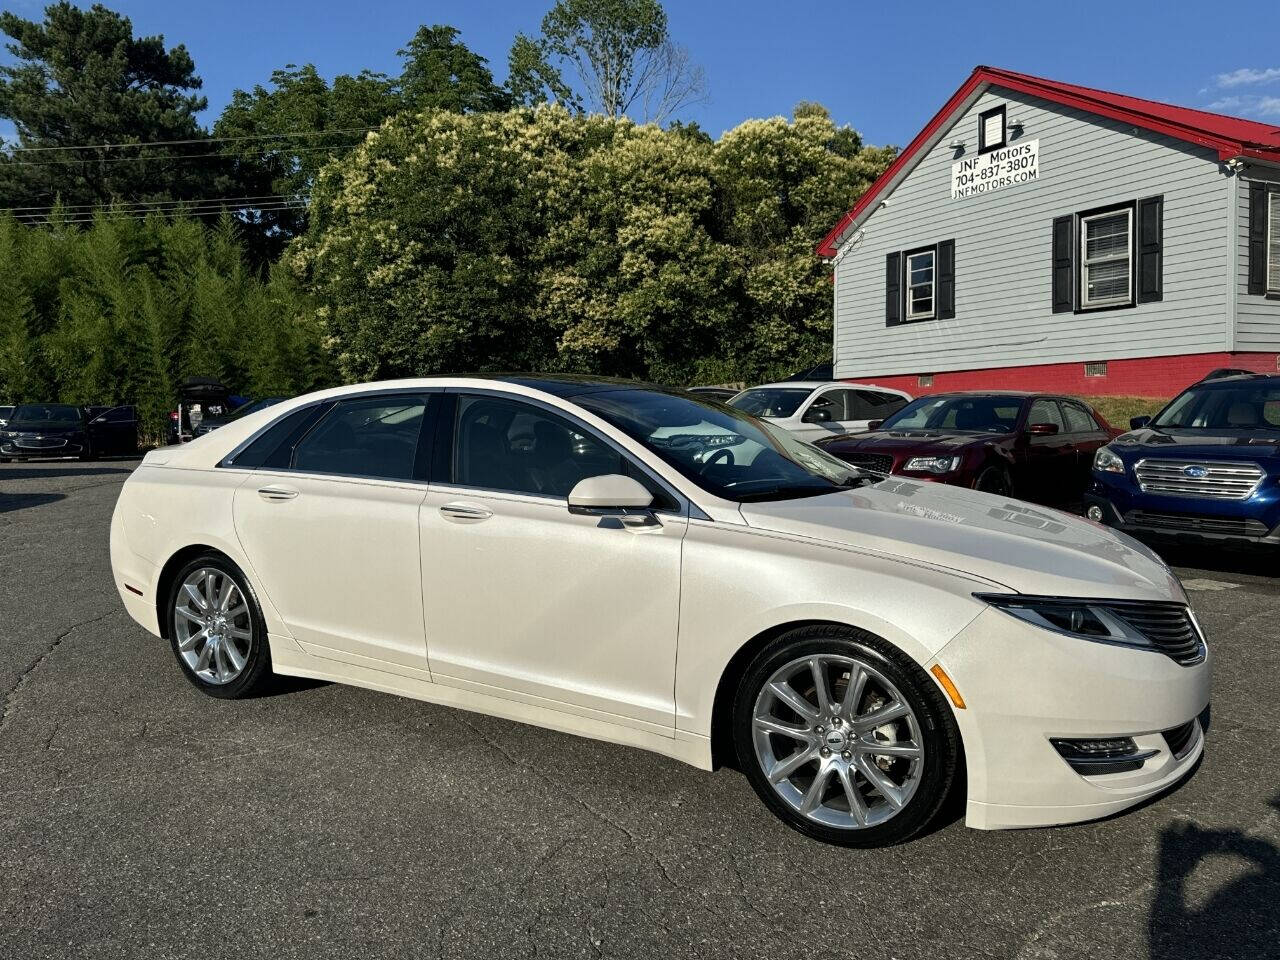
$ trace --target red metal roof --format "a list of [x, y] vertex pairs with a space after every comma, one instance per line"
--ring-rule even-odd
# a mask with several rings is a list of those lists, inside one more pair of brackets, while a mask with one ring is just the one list
[[1028, 94], [1216, 150], [1221, 161], [1240, 157], [1280, 162], [1280, 127], [1051, 80], [986, 66], [978, 66], [962, 86], [863, 195], [816, 249], [820, 256], [834, 256], [840, 236], [906, 170], [940, 130], [953, 121], [955, 113], [986, 86], [997, 86]]

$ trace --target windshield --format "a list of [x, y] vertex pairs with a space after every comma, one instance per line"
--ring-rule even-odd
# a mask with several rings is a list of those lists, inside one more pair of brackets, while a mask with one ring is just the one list
[[624, 389], [580, 396], [573, 401], [626, 433], [696, 484], [719, 497], [743, 502], [792, 498], [830, 493], [872, 479], [828, 454], [778, 428], [725, 406], [703, 403], [693, 397], [642, 390]]
[[235, 410], [227, 419], [234, 420], [244, 417], [261, 410], [282, 402], [286, 398], [274, 397], [262, 399], [245, 404]]
[[7, 419], [12, 413], [15, 407], [8, 405], [0, 405], [0, 419]]
[[1023, 399], [1019, 397], [993, 396], [958, 396], [923, 398], [917, 399], [883, 421], [880, 430], [942, 430], [964, 432], [1010, 433], [1016, 428]]
[[754, 416], [782, 418], [793, 416], [800, 405], [813, 391], [807, 388], [753, 388], [739, 394], [728, 401], [729, 405]]
[[1193, 386], [1176, 398], [1152, 421], [1154, 427], [1197, 430], [1280, 430], [1280, 386], [1245, 383], [1214, 386]]
[[81, 408], [69, 405], [45, 404], [24, 404], [16, 406], [10, 424], [75, 425], [81, 422]]

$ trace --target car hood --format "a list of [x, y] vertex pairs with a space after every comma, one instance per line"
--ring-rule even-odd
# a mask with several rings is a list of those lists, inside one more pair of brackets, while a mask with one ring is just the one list
[[1110, 447], [1122, 456], [1135, 457], [1145, 456], [1184, 459], [1249, 461], [1280, 457], [1280, 431], [1241, 430], [1223, 431], [1194, 431], [1162, 430], [1145, 428], [1123, 434], [1110, 442]]
[[874, 452], [890, 454], [907, 453], [944, 456], [958, 452], [969, 447], [1006, 439], [1005, 435], [995, 434], [953, 433], [942, 431], [874, 431], [866, 434], [841, 436], [817, 442], [819, 446], [837, 456], [841, 451], [856, 449], [860, 452]]
[[1028, 594], [1122, 599], [1186, 601], [1180, 585], [1166, 565], [1148, 548], [1125, 535], [1069, 514], [977, 491], [902, 478], [893, 478], [851, 490], [811, 498], [741, 504], [741, 514], [749, 526], [948, 569]]

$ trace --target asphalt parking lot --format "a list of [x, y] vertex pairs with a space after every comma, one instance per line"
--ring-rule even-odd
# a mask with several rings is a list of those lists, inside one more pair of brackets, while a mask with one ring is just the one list
[[1280, 582], [1267, 576], [1277, 561], [1197, 553], [1179, 568], [1216, 654], [1215, 692], [1206, 758], [1182, 789], [1128, 815], [1100, 823], [1046, 830], [980, 834], [953, 820], [909, 845], [882, 851], [843, 851], [806, 840], [769, 816], [739, 773], [704, 773], [654, 755], [354, 688], [292, 681], [259, 700], [224, 702], [201, 696], [181, 677], [168, 648], [129, 620], [112, 589], [106, 541], [110, 511], [133, 462], [0, 464], [0, 955], [7, 957], [592, 957], [1125, 958], [1280, 957]]

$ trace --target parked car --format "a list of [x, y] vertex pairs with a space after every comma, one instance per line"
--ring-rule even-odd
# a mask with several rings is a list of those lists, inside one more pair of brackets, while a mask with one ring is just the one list
[[1221, 376], [1199, 382], [1177, 396], [1153, 418], [1139, 417], [1130, 422], [1133, 429], [1098, 450], [1093, 462], [1092, 485], [1085, 499], [1088, 517], [1148, 539], [1245, 544], [1280, 545], [1280, 376], [1246, 374]]
[[194, 436], [200, 436], [222, 427], [240, 418], [283, 401], [286, 397], [268, 397], [253, 401], [249, 401], [237, 407], [229, 413], [217, 416], [206, 416], [201, 419], [199, 425], [193, 430]]
[[774, 423], [801, 438], [812, 442], [820, 438], [866, 430], [871, 422], [882, 420], [912, 400], [911, 396], [901, 391], [868, 384], [844, 382], [812, 382], [786, 381], [749, 388], [728, 401], [731, 406]]
[[818, 446], [849, 464], [880, 473], [891, 473], [952, 484], [1041, 503], [1079, 503], [1088, 484], [1095, 451], [1119, 432], [1086, 403], [1075, 398], [1053, 395], [999, 391], [995, 392], [937, 394], [915, 400], [866, 433], [820, 441]]
[[712, 386], [695, 386], [687, 388], [686, 392], [702, 398], [710, 399], [721, 402], [727, 402], [741, 391], [732, 388]]
[[133, 454], [137, 449], [137, 423], [136, 408], [130, 405], [114, 407], [84, 407], [62, 404], [21, 404], [16, 406], [5, 428], [0, 431], [0, 462], [18, 459], [76, 457], [90, 460], [99, 456]]
[[170, 422], [167, 429], [167, 443], [173, 445], [189, 441], [195, 436], [206, 418], [217, 420], [224, 418], [234, 409], [231, 390], [219, 382], [208, 377], [189, 377], [179, 387], [177, 408], [170, 413]]
[[1204, 749], [1199, 717], [1210, 696], [1210, 659], [1178, 580], [1152, 551], [1099, 525], [966, 490], [861, 474], [782, 429], [728, 407], [629, 381], [513, 376], [408, 380], [337, 388], [283, 402], [182, 447], [153, 450], [124, 483], [111, 523], [111, 559], [118, 593], [133, 619], [168, 640], [184, 676], [203, 693], [227, 699], [248, 696], [272, 671], [354, 684], [656, 751], [703, 768], [735, 761], [769, 809], [795, 828], [825, 841], [864, 846], [900, 841], [923, 829], [939, 810], [960, 768], [968, 771], [968, 823], [983, 828], [1057, 824], [1106, 816], [1162, 792], [1189, 774]]

